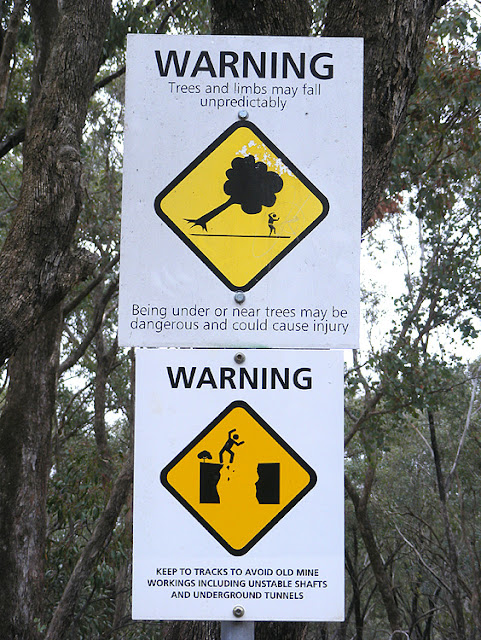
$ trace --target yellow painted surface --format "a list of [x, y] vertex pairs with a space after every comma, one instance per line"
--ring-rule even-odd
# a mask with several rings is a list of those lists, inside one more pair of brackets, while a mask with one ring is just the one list
[[[198, 514], [234, 549], [241, 549], [277, 516], [310, 482], [309, 474], [250, 413], [242, 407], [235, 407], [167, 473], [167, 481]], [[200, 503], [200, 469], [202, 465], [216, 464], [220, 466], [219, 454], [233, 429], [238, 436], [237, 445], [230, 446], [235, 458], [231, 464], [229, 451], [224, 452], [217, 489], [220, 502], [208, 504]], [[258, 463], [279, 463], [279, 504], [260, 504], [256, 496], [258, 477], [257, 468]], [[213, 459], [200, 460], [197, 455], [207, 450]]]
[[[324, 210], [323, 203], [283, 162], [255, 133], [245, 126], [235, 130], [163, 197], [160, 203], [161, 211], [195, 247], [234, 286], [242, 288], [254, 278], [285, 250], [296, 241], [306, 228], [322, 215]], [[224, 191], [224, 185], [227, 181], [226, 171], [230, 169], [233, 159], [250, 156], [266, 164], [269, 171], [277, 173], [283, 180], [282, 188], [276, 195], [276, 203], [271, 207], [263, 206], [261, 212], [253, 214], [245, 213], [239, 204], [232, 204], [208, 222], [206, 231], [186, 220], [197, 219], [227, 201], [229, 197]], [[274, 213], [277, 219], [274, 224], [275, 231], [269, 228], [269, 213]]]

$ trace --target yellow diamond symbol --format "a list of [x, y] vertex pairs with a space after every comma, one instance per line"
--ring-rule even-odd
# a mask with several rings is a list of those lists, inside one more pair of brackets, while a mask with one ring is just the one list
[[237, 401], [232, 403], [161, 471], [161, 483], [232, 555], [244, 555], [313, 488], [316, 482], [316, 473], [246, 402]]
[[241, 121], [232, 125], [172, 181], [155, 199], [155, 211], [183, 242], [232, 290], [249, 290], [326, 217], [329, 207], [327, 199], [253, 123]]

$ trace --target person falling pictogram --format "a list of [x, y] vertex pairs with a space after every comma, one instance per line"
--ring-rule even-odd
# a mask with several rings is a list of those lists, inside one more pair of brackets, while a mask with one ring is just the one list
[[239, 434], [235, 433], [236, 429], [233, 429], [228, 432], [228, 438], [224, 445], [219, 453], [219, 460], [222, 465], [223, 463], [223, 453], [228, 452], [230, 456], [230, 464], [232, 464], [234, 459], [234, 453], [232, 449], [233, 446], [239, 446], [245, 443], [243, 442], [245, 441], [237, 442], [239, 438]]

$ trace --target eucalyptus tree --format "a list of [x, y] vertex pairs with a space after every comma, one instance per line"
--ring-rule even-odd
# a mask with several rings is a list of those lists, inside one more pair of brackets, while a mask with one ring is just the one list
[[[117, 349], [114, 304], [117, 284], [119, 181], [118, 144], [115, 140], [116, 109], [120, 109], [126, 32], [163, 32], [173, 27], [178, 32], [206, 32], [209, 28], [206, 3], [199, 0], [134, 2], [125, 0], [111, 4], [108, 0], [63, 1], [13, 0], [1, 3], [0, 105], [3, 165], [0, 219], [0, 362], [8, 361], [8, 385], [0, 409], [0, 573], [0, 626], [5, 638], [53, 638], [125, 635], [128, 603], [122, 583], [128, 580], [129, 510], [123, 510], [131, 489], [130, 433], [133, 413], [129, 389], [131, 360]], [[309, 35], [315, 18], [315, 32], [328, 36], [365, 37], [364, 225], [378, 212], [390, 165], [416, 82], [430, 28], [446, 0], [333, 0], [313, 6], [306, 0], [250, 0], [241, 3], [230, 0], [212, 0], [212, 29], [214, 33], [274, 35]], [[402, 616], [388, 584], [381, 589], [386, 572], [382, 557], [374, 580], [382, 593], [391, 633], [400, 628]], [[360, 417], [354, 420], [349, 440], [360, 439], [380, 399], [374, 390]], [[260, 625], [259, 636], [302, 636], [306, 625]], [[171, 637], [214, 634], [212, 626], [173, 625], [166, 630]], [[45, 577], [45, 549], [53, 557]], [[105, 549], [111, 540], [113, 557], [108, 563]], [[68, 550], [68, 562], [60, 563], [62, 547]]]

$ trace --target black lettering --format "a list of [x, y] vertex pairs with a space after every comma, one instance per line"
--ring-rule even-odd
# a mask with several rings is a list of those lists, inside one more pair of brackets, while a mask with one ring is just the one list
[[262, 369], [262, 389], [267, 389], [267, 370], [264, 366]]
[[277, 368], [272, 368], [271, 373], [271, 388], [274, 389], [276, 388], [276, 378], [280, 383], [283, 389], [289, 389], [289, 368], [285, 368], [284, 373], [284, 378], [282, 378], [280, 373]]
[[246, 51], [243, 55], [243, 77], [247, 78], [249, 74], [248, 68], [249, 62], [252, 67], [258, 78], [265, 78], [266, 74], [266, 52], [260, 52], [260, 68], [257, 64], [251, 52]]
[[290, 53], [284, 51], [283, 56], [282, 77], [287, 79], [288, 75], [288, 62], [291, 67], [298, 78], [305, 78], [305, 53], [300, 53], [300, 68], [298, 68], [293, 59]]
[[211, 385], [213, 389], [217, 389], [217, 384], [216, 386], [215, 380], [211, 371], [209, 367], [205, 367], [203, 370], [198, 382], [196, 388], [200, 388], [204, 385]]
[[[265, 78], [267, 70], [267, 54], [264, 50], [256, 54], [246, 50], [240, 53], [233, 51], [219, 51], [218, 77], [225, 77], [228, 69], [234, 78], [239, 78], [238, 63], [242, 54], [242, 77], [247, 78], [254, 75], [259, 78]], [[270, 76], [274, 79], [281, 75], [285, 80], [292, 74], [301, 79], [305, 78], [306, 68], [306, 52], [301, 52], [296, 60], [290, 52], [280, 53], [275, 51], [270, 53]], [[174, 74], [178, 77], [184, 77], [186, 73], [189, 62], [193, 62], [190, 49], [182, 53], [172, 49], [165, 54], [156, 49], [155, 56], [160, 76], [164, 77]], [[332, 79], [334, 74], [334, 65], [325, 60], [333, 58], [333, 53], [321, 52], [314, 55], [309, 62], [309, 69], [312, 76], [318, 79]], [[217, 77], [216, 69], [208, 51], [204, 50], [200, 52], [192, 68], [191, 77], [195, 77], [201, 72], [206, 72], [213, 78]], [[182, 85], [181, 92], [200, 92], [200, 87], [192, 85]], [[278, 64], [282, 59], [282, 70], [278, 69]]]
[[[239, 78], [239, 74], [235, 66], [238, 61], [238, 55], [236, 52], [228, 51], [220, 51], [219, 77], [225, 77], [225, 70], [227, 67], [231, 70], [233, 77]], [[225, 58], [230, 55], [231, 60], [228, 62]]]
[[319, 79], [333, 79], [333, 65], [329, 64], [324, 64], [322, 68], [326, 71], [323, 73], [319, 73], [316, 68], [316, 64], [319, 59], [324, 58], [333, 58], [332, 54], [328, 53], [321, 53], [314, 55], [310, 62], [310, 70], [313, 76]]
[[236, 388], [235, 383], [233, 379], [235, 375], [235, 369], [224, 367], [220, 367], [220, 388], [222, 389], [226, 388], [226, 382], [229, 382], [231, 388], [234, 389]]
[[258, 389], [258, 371], [256, 367], [253, 371], [253, 378], [251, 378], [245, 368], [241, 367], [240, 370], [240, 377], [239, 388], [244, 390], [244, 379], [248, 379], [247, 380], [249, 384], [252, 389]]
[[300, 389], [312, 389], [312, 376], [303, 376], [300, 381], [300, 375], [305, 372], [311, 372], [311, 368], [300, 368], [295, 371], [293, 377], [293, 381], [295, 386]]
[[272, 52], [271, 55], [271, 77], [273, 78], [277, 78], [277, 52]]
[[185, 367], [179, 367], [176, 374], [175, 379], [173, 375], [172, 368], [168, 365], [167, 370], [170, 382], [172, 388], [178, 388], [181, 378], [183, 382], [183, 387], [190, 389], [192, 385], [196, 369], [196, 367], [191, 368], [190, 375], [189, 379], [187, 376]]
[[190, 55], [191, 51], [185, 51], [183, 60], [181, 68], [177, 55], [177, 51], [169, 51], [167, 55], [167, 59], [164, 67], [164, 65], [161, 56], [161, 52], [156, 49], [155, 54], [159, 71], [161, 77], [165, 77], [168, 73], [172, 62], [173, 62], [176, 72], [177, 77], [183, 77], [185, 73], [187, 65]]
[[[195, 77], [199, 71], [206, 71], [210, 73], [211, 77], [217, 77], [215, 70], [209, 55], [208, 51], [202, 51], [199, 56], [190, 77]], [[205, 61], [205, 66], [201, 66], [204, 61]]]

